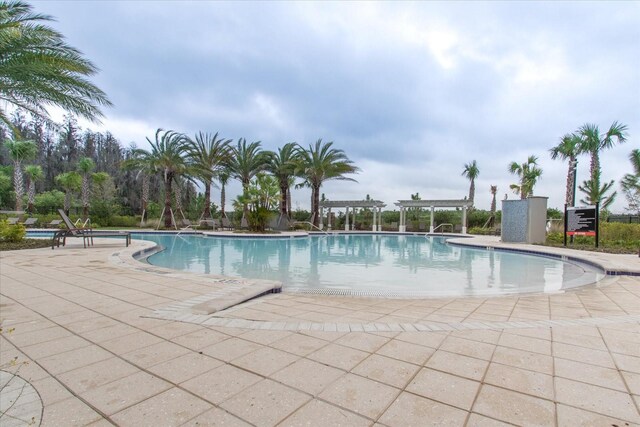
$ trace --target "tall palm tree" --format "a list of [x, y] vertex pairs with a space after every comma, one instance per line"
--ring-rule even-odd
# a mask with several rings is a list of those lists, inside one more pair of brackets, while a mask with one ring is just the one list
[[225, 211], [226, 195], [226, 186], [230, 177], [230, 172], [227, 167], [224, 167], [219, 173], [217, 178], [220, 183], [221, 187], [220, 200], [221, 200], [220, 207], [221, 212], [220, 213], [222, 218], [226, 217]]
[[21, 211], [23, 207], [24, 184], [23, 180], [22, 161], [34, 159], [37, 153], [37, 146], [33, 141], [15, 140], [6, 140], [5, 145], [13, 162], [14, 170], [14, 189], [16, 201], [15, 202], [15, 211]]
[[24, 172], [27, 177], [28, 199], [28, 206], [27, 210], [31, 213], [34, 213], [34, 208], [36, 188], [36, 182], [42, 180], [44, 176], [41, 166], [37, 165], [26, 165]]
[[634, 172], [630, 174], [625, 174], [621, 182], [621, 186], [626, 196], [629, 203], [629, 210], [640, 212], [640, 149], [634, 149], [630, 154], [629, 158], [632, 164]]
[[211, 218], [211, 186], [213, 180], [225, 166], [229, 160], [230, 154], [230, 146], [231, 140], [219, 138], [217, 133], [213, 135], [207, 133], [199, 132], [194, 139], [187, 139], [187, 154], [189, 163], [194, 175], [205, 185], [205, 196], [204, 209], [202, 218]]
[[[252, 178], [258, 173], [265, 170], [267, 162], [268, 156], [261, 148], [261, 142], [257, 141], [247, 145], [246, 139], [240, 138], [231, 153], [231, 157], [227, 165], [232, 177], [242, 182], [243, 192], [248, 191], [249, 185]], [[246, 218], [247, 210], [246, 203], [243, 208], [243, 214]]]
[[492, 196], [492, 200], [490, 208], [490, 214], [489, 227], [493, 227], [495, 223], [496, 207], [496, 197], [498, 188], [495, 184], [490, 186], [490, 191]]
[[142, 211], [141, 216], [141, 223], [145, 222], [147, 214], [150, 189], [150, 177], [155, 171], [152, 157], [150, 152], [146, 150], [138, 148], [133, 148], [130, 152], [130, 157], [121, 163], [121, 167], [125, 170], [137, 170], [138, 172], [135, 178], [142, 177], [141, 207]]
[[469, 195], [468, 198], [471, 202], [472, 206], [473, 205], [475, 193], [475, 180], [479, 174], [479, 169], [475, 160], [469, 163], [464, 165], [464, 169], [461, 175], [467, 177], [470, 181]]
[[278, 180], [278, 184], [280, 191], [280, 217], [288, 217], [288, 204], [290, 193], [291, 178], [294, 176], [299, 159], [299, 154], [297, 149], [298, 145], [295, 143], [287, 143], [276, 152], [271, 153], [268, 159], [267, 170]]
[[[0, 1], [0, 100], [29, 112], [34, 116], [48, 120], [47, 106], [57, 106], [73, 114], [94, 120], [102, 116], [100, 107], [111, 105], [105, 93], [86, 79], [97, 72], [97, 68], [76, 49], [68, 45], [62, 35], [45, 24], [53, 20], [52, 16], [34, 13], [30, 5], [21, 1]], [[6, 110], [0, 108], [0, 121], [15, 130], [9, 119]]]
[[584, 153], [589, 153], [591, 157], [590, 172], [590, 179], [584, 182], [579, 188], [587, 196], [581, 201], [590, 204], [600, 203], [601, 209], [604, 209], [612, 203], [615, 196], [615, 192], [607, 197], [606, 193], [613, 188], [614, 181], [601, 185], [601, 170], [599, 156], [600, 151], [612, 148], [616, 141], [620, 144], [626, 142], [626, 134], [627, 126], [619, 123], [616, 120], [604, 134], [600, 134], [598, 126], [594, 124], [586, 124], [579, 128], [577, 132], [581, 140], [579, 150]]
[[569, 206], [573, 206], [575, 198], [574, 192], [575, 186], [575, 169], [577, 166], [577, 156], [580, 152], [580, 148], [581, 140], [579, 136], [575, 134], [566, 134], [561, 139], [560, 143], [556, 146], [550, 149], [551, 157], [554, 160], [558, 158], [562, 160], [568, 160], [569, 165], [567, 174], [565, 203]]
[[316, 228], [319, 224], [319, 202], [321, 184], [328, 180], [342, 180], [355, 181], [355, 179], [344, 176], [350, 174], [357, 173], [359, 170], [347, 156], [343, 150], [332, 148], [333, 142], [323, 143], [320, 138], [314, 145], [309, 145], [308, 149], [299, 148], [298, 151], [300, 158], [297, 174], [304, 180], [303, 184], [310, 187], [312, 191], [311, 200], [312, 222]]
[[150, 158], [150, 164], [155, 171], [161, 173], [163, 179], [165, 190], [164, 223], [165, 228], [171, 228], [173, 225], [172, 214], [172, 204], [171, 197], [173, 192], [172, 185], [175, 178], [185, 172], [187, 167], [183, 154], [185, 146], [186, 137], [182, 134], [171, 130], [165, 131], [162, 129], [157, 129], [154, 140], [147, 139], [151, 147]]
[[512, 162], [509, 166], [508, 171], [519, 177], [519, 184], [513, 184], [509, 186], [515, 193], [520, 195], [521, 199], [525, 199], [529, 196], [533, 195], [533, 189], [538, 179], [542, 174], [542, 170], [537, 165], [537, 156], [529, 156], [525, 163], [519, 164], [516, 162]]
[[77, 172], [73, 171], [72, 172], [68, 172], [57, 175], [55, 179], [57, 183], [61, 186], [65, 193], [64, 206], [64, 210], [67, 215], [69, 215], [71, 204], [71, 198], [73, 193], [79, 190], [81, 186], [82, 180], [81, 176]]
[[86, 220], [89, 214], [90, 194], [91, 193], [90, 182], [91, 174], [95, 168], [95, 164], [91, 158], [87, 157], [82, 157], [78, 162], [77, 166], [77, 170], [82, 178], [81, 190], [81, 194], [83, 209], [83, 219]]

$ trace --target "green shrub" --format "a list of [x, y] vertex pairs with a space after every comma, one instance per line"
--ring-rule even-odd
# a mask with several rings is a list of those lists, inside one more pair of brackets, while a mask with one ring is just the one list
[[140, 223], [140, 217], [132, 216], [113, 215], [110, 220], [110, 226], [117, 227], [128, 227], [126, 228], [138, 227]]
[[479, 235], [496, 235], [496, 229], [494, 228], [493, 228], [472, 227], [468, 229], [468, 233], [470, 234]]
[[22, 224], [10, 225], [5, 221], [0, 221], [0, 240], [13, 243], [17, 243], [23, 241], [26, 235], [26, 228]]
[[42, 214], [46, 214], [57, 211], [57, 209], [63, 208], [65, 195], [63, 192], [56, 190], [52, 190], [50, 191], [44, 192], [36, 195], [34, 205], [37, 212]]

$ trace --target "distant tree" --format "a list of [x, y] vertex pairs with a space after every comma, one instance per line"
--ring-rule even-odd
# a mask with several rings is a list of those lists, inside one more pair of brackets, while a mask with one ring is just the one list
[[469, 163], [464, 165], [464, 169], [461, 175], [467, 177], [470, 181], [469, 194], [468, 198], [473, 206], [475, 194], [475, 180], [479, 174], [479, 169], [476, 160]]
[[82, 182], [81, 176], [77, 172], [73, 171], [60, 174], [56, 176], [56, 181], [64, 191], [65, 195], [64, 204], [64, 211], [68, 216], [71, 206], [72, 194], [80, 190]]
[[0, 171], [0, 207], [4, 206], [9, 197], [8, 196], [9, 190], [11, 186], [11, 178], [2, 171]]
[[[30, 113], [34, 116], [48, 119], [47, 106], [56, 106], [77, 115], [93, 120], [103, 116], [99, 107], [111, 105], [105, 93], [85, 78], [96, 73], [97, 68], [76, 49], [68, 45], [61, 34], [45, 24], [54, 19], [47, 15], [33, 13], [31, 5], [21, 1], [0, 1], [0, 100]], [[5, 110], [0, 107], [0, 121], [16, 131]]]
[[205, 196], [202, 218], [211, 218], [211, 187], [213, 179], [216, 177], [229, 161], [230, 157], [230, 147], [231, 139], [218, 138], [218, 133], [212, 135], [208, 133], [199, 132], [194, 139], [187, 139], [187, 154], [189, 164], [192, 170], [192, 174], [204, 184], [205, 189], [204, 198]]
[[319, 224], [319, 201], [321, 185], [328, 180], [342, 180], [355, 181], [355, 179], [345, 176], [349, 174], [357, 173], [359, 170], [341, 149], [332, 148], [333, 142], [324, 143], [319, 138], [314, 145], [309, 145], [308, 149], [299, 148], [298, 151], [300, 157], [300, 161], [298, 165], [297, 174], [304, 180], [304, 184], [310, 187], [312, 191], [311, 207], [312, 219], [312, 223], [316, 228]]
[[508, 170], [519, 178], [519, 183], [510, 185], [515, 194], [519, 194], [521, 199], [525, 199], [529, 196], [533, 196], [533, 189], [538, 179], [542, 174], [542, 170], [537, 165], [537, 156], [529, 156], [526, 162], [521, 164], [514, 162], [510, 163]]
[[640, 149], [633, 149], [629, 156], [633, 169], [633, 173], [625, 174], [621, 182], [621, 186], [628, 202], [628, 210], [632, 212], [640, 214]]
[[272, 153], [268, 156], [267, 169], [278, 181], [280, 193], [280, 215], [288, 218], [289, 202], [291, 179], [294, 175], [299, 161], [298, 146], [296, 143], [287, 143], [276, 152]]
[[566, 134], [561, 139], [560, 143], [556, 146], [550, 149], [551, 157], [554, 160], [558, 158], [562, 160], [568, 160], [569, 165], [567, 174], [565, 203], [569, 206], [574, 206], [574, 201], [575, 175], [574, 171], [577, 166], [577, 156], [580, 152], [580, 148], [581, 140], [579, 136], [575, 134]]
[[172, 204], [171, 197], [173, 193], [172, 184], [177, 177], [186, 171], [187, 165], [183, 156], [185, 145], [186, 137], [182, 134], [170, 130], [166, 131], [158, 129], [155, 134], [155, 140], [147, 139], [151, 147], [150, 160], [153, 169], [161, 174], [164, 183], [165, 195], [164, 222], [165, 229], [173, 226], [172, 214]]
[[490, 185], [490, 190], [492, 197], [492, 199], [490, 209], [490, 216], [489, 227], [494, 227], [495, 223], [496, 207], [496, 198], [498, 187], [494, 185]]
[[589, 153], [591, 157], [590, 172], [590, 179], [583, 182], [579, 189], [587, 196], [580, 202], [590, 204], [600, 203], [601, 210], [606, 210], [613, 202], [616, 195], [615, 191], [607, 196], [608, 192], [613, 189], [614, 184], [613, 180], [607, 183], [601, 185], [601, 170], [599, 157], [599, 153], [603, 150], [609, 149], [613, 147], [616, 141], [620, 144], [626, 142], [626, 134], [627, 126], [614, 122], [604, 134], [601, 134], [597, 125], [591, 124], [584, 124], [577, 132], [580, 138], [580, 151], [584, 153]]
[[121, 163], [121, 168], [128, 171], [138, 171], [136, 177], [142, 176], [141, 207], [141, 221], [145, 223], [148, 213], [148, 207], [150, 191], [150, 176], [155, 172], [153, 160], [150, 152], [146, 150], [133, 147], [130, 151], [130, 156]]
[[92, 173], [95, 168], [95, 164], [92, 159], [87, 157], [82, 157], [78, 162], [77, 166], [77, 170], [80, 175], [82, 179], [81, 190], [81, 194], [83, 210], [83, 219], [87, 219], [89, 214], [89, 210], [91, 190], [90, 181]]
[[10, 157], [13, 162], [14, 170], [14, 190], [16, 199], [15, 204], [15, 211], [21, 211], [23, 207], [24, 184], [22, 166], [23, 161], [34, 159], [37, 153], [37, 148], [34, 142], [21, 140], [5, 140], [5, 146], [9, 152]]
[[34, 206], [35, 202], [36, 188], [36, 182], [43, 179], [44, 175], [42, 168], [38, 165], [26, 165], [24, 172], [27, 177], [28, 199], [28, 212], [33, 213], [35, 210]]

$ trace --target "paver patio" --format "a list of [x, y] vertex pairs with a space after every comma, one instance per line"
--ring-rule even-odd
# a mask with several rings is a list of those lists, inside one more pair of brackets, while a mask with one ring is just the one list
[[[25, 425], [33, 418], [35, 425], [54, 426], [114, 425], [133, 426], [236, 426], [257, 425], [307, 426], [544, 425], [640, 425], [640, 277], [608, 276], [597, 285], [562, 293], [482, 298], [397, 299], [282, 294], [271, 294], [211, 315], [188, 315], [189, 303], [226, 285], [218, 278], [154, 268], [131, 259], [131, 254], [150, 245], [137, 240], [126, 250], [119, 240], [98, 239], [90, 250], [71, 240], [65, 248], [0, 253], [0, 314], [4, 331], [0, 339], [0, 365], [4, 371], [15, 372], [26, 381], [19, 399], [21, 381], [0, 396], [3, 408], [12, 407], [0, 417], [1, 426]], [[625, 267], [640, 268], [636, 257], [629, 262], [619, 263]]]

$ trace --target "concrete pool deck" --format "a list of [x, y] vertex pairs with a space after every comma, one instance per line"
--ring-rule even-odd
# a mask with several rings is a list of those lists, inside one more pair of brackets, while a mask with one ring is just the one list
[[[251, 281], [183, 273], [144, 265], [132, 259], [131, 254], [149, 247], [150, 242], [134, 241], [127, 250], [120, 240], [96, 239], [96, 246], [85, 250], [74, 238], [65, 247], [0, 253], [0, 317], [4, 331], [0, 339], [0, 370], [18, 373], [0, 395], [2, 426], [35, 425], [57, 426], [112, 425], [148, 426], [263, 425], [421, 426], [430, 425], [640, 425], [640, 277], [609, 276], [592, 286], [561, 293], [483, 298], [394, 299], [291, 294], [271, 294], [204, 317], [188, 312], [190, 303], [230, 284], [251, 286]], [[588, 254], [595, 262], [640, 271], [639, 257]], [[179, 313], [180, 321], [158, 318], [158, 313]], [[490, 238], [476, 240], [480, 245], [499, 244]], [[2, 374], [0, 385], [9, 380]]]

